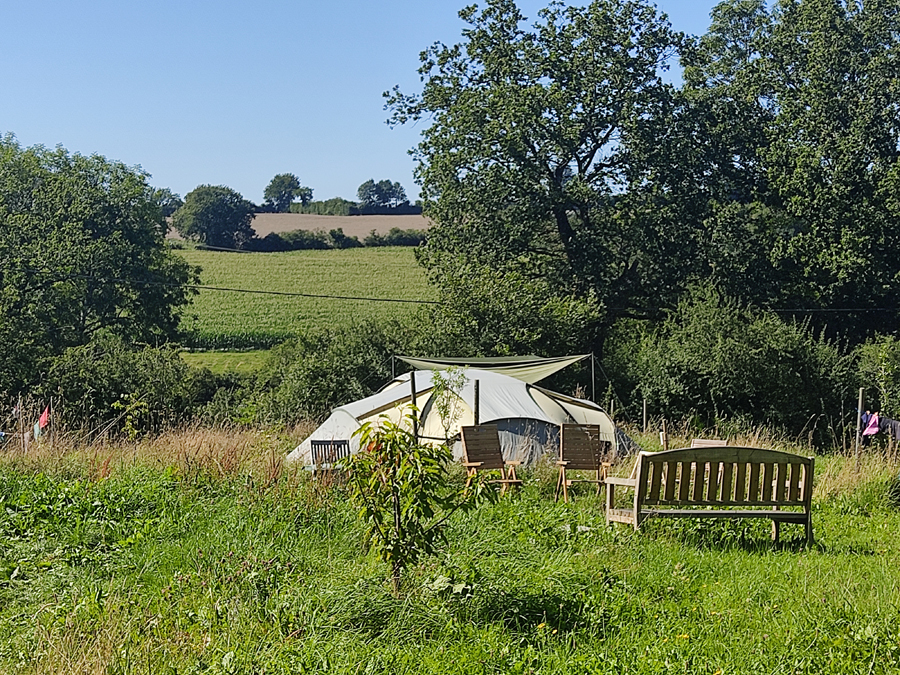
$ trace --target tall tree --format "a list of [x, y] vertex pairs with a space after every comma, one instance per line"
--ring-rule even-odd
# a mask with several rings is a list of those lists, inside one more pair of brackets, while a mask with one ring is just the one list
[[892, 175], [900, 174], [900, 3], [890, 0], [845, 4], [837, 0], [783, 0], [770, 12], [757, 0], [727, 0], [714, 9], [712, 26], [686, 61], [684, 94], [702, 110], [707, 124], [696, 136], [707, 151], [708, 174], [721, 185], [743, 185], [730, 200], [719, 194], [719, 204], [710, 220], [707, 253], [720, 281], [736, 296], [780, 308], [830, 310], [813, 314], [813, 322], [857, 339], [874, 330], [896, 329], [898, 315], [881, 309], [895, 307], [900, 285], [900, 260], [892, 253], [900, 247], [896, 210], [890, 198]]
[[176, 193], [174, 193], [168, 188], [160, 188], [154, 190], [153, 195], [160, 207], [163, 217], [167, 218], [172, 216], [184, 203], [180, 196]]
[[69, 154], [65, 149], [22, 148], [11, 135], [0, 139], [0, 392], [11, 392], [39, 377], [45, 358], [59, 353], [67, 347], [86, 343], [99, 330], [110, 331], [130, 340], [140, 340], [154, 343], [177, 335], [180, 308], [188, 302], [191, 292], [185, 285], [196, 280], [197, 271], [166, 248], [163, 237], [165, 227], [158, 201], [143, 172], [95, 155]]
[[363, 207], [390, 208], [408, 204], [408, 199], [404, 189], [399, 182], [392, 182], [386, 179], [375, 182], [372, 178], [358, 187], [357, 196], [359, 202]]
[[251, 226], [254, 215], [254, 206], [233, 189], [223, 186], [201, 185], [186, 195], [184, 205], [173, 215], [173, 226], [185, 238], [196, 240], [211, 246], [229, 248], [242, 248], [256, 235]]
[[[659, 303], [659, 296], [672, 286], [667, 265], [689, 258], [693, 239], [674, 229], [650, 200], [623, 200], [625, 189], [648, 181], [648, 168], [641, 163], [647, 145], [659, 143], [655, 121], [672, 111], [674, 89], [659, 76], [683, 39], [652, 6], [635, 1], [596, 0], [584, 9], [551, 4], [531, 29], [522, 28], [525, 19], [513, 0], [489, 0], [481, 11], [475, 5], [459, 12], [468, 25], [460, 44], [448, 47], [438, 43], [423, 52], [419, 71], [425, 85], [421, 94], [408, 96], [396, 89], [386, 94], [392, 124], [403, 124], [427, 117], [431, 121], [415, 153], [427, 211], [434, 224], [422, 257], [434, 280], [450, 290], [453, 276], [469, 273], [473, 266], [544, 276], [562, 293], [594, 298], [609, 322], [618, 314], [642, 311]], [[686, 251], [676, 259], [653, 252], [653, 243], [673, 240]]]
[[304, 206], [311, 201], [313, 196], [313, 189], [302, 186], [298, 177], [293, 174], [285, 173], [274, 176], [264, 191], [265, 204], [275, 212], [283, 213], [289, 211], [291, 203], [299, 200]]

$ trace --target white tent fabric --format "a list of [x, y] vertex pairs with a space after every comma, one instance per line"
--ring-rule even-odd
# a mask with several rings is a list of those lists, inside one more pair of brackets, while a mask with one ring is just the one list
[[[564, 423], [599, 424], [602, 440], [611, 441], [613, 453], [617, 452], [620, 441], [613, 422], [600, 407], [590, 401], [569, 397], [524, 382], [509, 376], [489, 371], [468, 368], [463, 370], [466, 380], [459, 393], [459, 416], [448, 430], [431, 402], [433, 370], [416, 371], [398, 376], [376, 394], [335, 409], [329, 418], [293, 451], [288, 456], [288, 460], [311, 464], [311, 440], [349, 440], [351, 453], [358, 452], [358, 440], [352, 433], [366, 421], [377, 422], [385, 417], [396, 423], [403, 421], [410, 413], [411, 393], [410, 376], [415, 376], [416, 404], [420, 412], [419, 437], [423, 442], [439, 443], [458, 435], [460, 426], [475, 424], [475, 381], [479, 383], [479, 421], [483, 424], [497, 424], [505, 458], [531, 464], [546, 452], [557, 452], [559, 426]], [[461, 457], [461, 447], [457, 440], [454, 450], [455, 457]]]

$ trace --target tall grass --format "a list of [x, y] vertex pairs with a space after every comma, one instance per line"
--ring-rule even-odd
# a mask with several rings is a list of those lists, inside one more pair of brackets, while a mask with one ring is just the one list
[[814, 521], [818, 546], [806, 548], [800, 528], [783, 530], [783, 545], [772, 548], [765, 524], [651, 522], [640, 532], [605, 528], [600, 501], [585, 489], [568, 505], [552, 502], [554, 473], [547, 468], [526, 472], [525, 488], [493, 505], [453, 518], [445, 550], [407, 572], [402, 598], [392, 597], [385, 565], [363, 547], [362, 531], [340, 483], [322, 484], [280, 460], [304, 430], [289, 435], [193, 429], [137, 444], [43, 447], [33, 454], [5, 453], [0, 460], [0, 672], [43, 673], [357, 673], [574, 673], [886, 673], [900, 670], [900, 545], [896, 537], [900, 522], [890, 483], [900, 466], [891, 456], [864, 455], [858, 471], [853, 457], [818, 458]]

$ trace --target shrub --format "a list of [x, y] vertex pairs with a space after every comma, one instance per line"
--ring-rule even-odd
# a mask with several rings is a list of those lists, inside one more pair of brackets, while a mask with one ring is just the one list
[[822, 337], [814, 337], [803, 324], [785, 322], [775, 314], [741, 305], [708, 286], [693, 289], [664, 322], [643, 336], [627, 365], [637, 383], [636, 399], [643, 395], [667, 416], [676, 418], [696, 415], [707, 425], [723, 418], [744, 417], [757, 424], [775, 424], [796, 434], [809, 429], [818, 416], [837, 416], [841, 406], [841, 395], [851, 392], [855, 381], [850, 357], [842, 353], [838, 346]]
[[189, 419], [197, 402], [211, 397], [220, 384], [209, 371], [194, 371], [181, 359], [176, 348], [164, 347], [134, 346], [111, 334], [98, 334], [87, 344], [69, 349], [53, 360], [42, 387], [45, 398], [56, 397], [60, 402], [56, 410], [57, 419], [67, 428], [102, 430], [114, 434], [125, 433], [132, 436], [148, 432], [154, 432]]
[[374, 229], [363, 240], [364, 245], [368, 247], [391, 246], [417, 246], [424, 242], [427, 234], [425, 230], [417, 230], [413, 229], [405, 230], [395, 227], [390, 229], [388, 233], [384, 235], [378, 234]]
[[391, 377], [391, 355], [408, 351], [417, 338], [414, 330], [398, 322], [368, 322], [351, 329], [308, 332], [273, 349], [270, 359], [260, 376], [261, 390], [259, 397], [259, 420], [266, 423], [278, 422], [292, 424], [305, 419], [324, 417], [335, 407], [372, 394]]

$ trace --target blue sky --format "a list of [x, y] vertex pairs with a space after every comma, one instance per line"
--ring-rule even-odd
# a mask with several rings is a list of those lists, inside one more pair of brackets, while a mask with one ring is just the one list
[[[470, 0], [406, 0], [309, 2], [305, 0], [210, 1], [0, 0], [0, 133], [12, 132], [23, 145], [61, 146], [85, 154], [97, 153], [147, 170], [154, 186], [167, 187], [182, 195], [202, 183], [229, 185], [253, 201], [261, 201], [264, 188], [275, 173], [292, 172], [314, 190], [316, 200], [339, 196], [354, 200], [357, 187], [368, 178], [401, 181], [412, 199], [419, 193], [412, 179], [414, 164], [406, 152], [417, 143], [420, 127], [388, 128], [381, 93], [398, 83], [407, 94], [418, 89], [418, 53], [433, 42], [457, 43], [463, 25], [456, 12]], [[676, 29], [697, 35], [705, 31], [713, 1], [668, 0], [657, 3]], [[546, 2], [519, 0], [523, 12], [531, 19]]]

